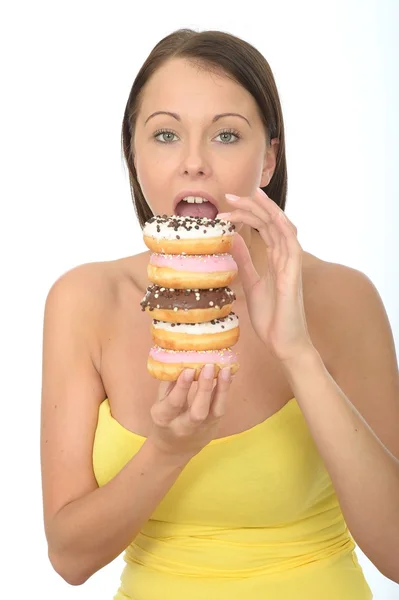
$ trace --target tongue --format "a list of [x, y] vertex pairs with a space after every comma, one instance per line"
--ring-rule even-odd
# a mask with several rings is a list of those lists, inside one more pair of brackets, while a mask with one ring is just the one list
[[210, 202], [204, 202], [200, 204], [194, 203], [189, 203], [184, 201], [180, 201], [176, 207], [176, 214], [183, 217], [188, 216], [206, 218], [211, 219], [215, 219], [218, 212], [216, 207]]

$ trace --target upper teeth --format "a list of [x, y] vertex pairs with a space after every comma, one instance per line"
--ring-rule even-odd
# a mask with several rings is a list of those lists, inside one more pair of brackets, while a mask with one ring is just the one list
[[190, 203], [201, 203], [209, 201], [201, 197], [188, 196], [188, 197], [183, 198], [183, 201]]

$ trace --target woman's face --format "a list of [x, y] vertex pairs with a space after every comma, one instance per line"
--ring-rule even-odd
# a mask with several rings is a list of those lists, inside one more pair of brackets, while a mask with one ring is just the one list
[[[274, 147], [267, 149], [264, 127], [258, 114], [256, 102], [247, 90], [227, 77], [199, 70], [184, 59], [173, 59], [158, 70], [149, 81], [144, 89], [133, 142], [134, 160], [139, 182], [145, 198], [154, 214], [189, 214], [214, 218], [218, 212], [224, 212], [230, 210], [224, 194], [229, 193], [242, 196], [253, 195], [257, 187], [263, 187], [269, 183], [275, 167]], [[216, 206], [190, 203], [181, 203], [176, 206], [178, 196], [199, 196], [209, 193]], [[216, 116], [224, 113], [237, 113], [242, 116]], [[153, 115], [159, 111], [167, 111], [176, 115], [159, 114]]]

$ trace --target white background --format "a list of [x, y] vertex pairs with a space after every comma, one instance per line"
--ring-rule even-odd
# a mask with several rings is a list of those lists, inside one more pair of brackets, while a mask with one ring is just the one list
[[[1, 295], [2, 369], [2, 536], [1, 597], [47, 597], [60, 599], [110, 599], [116, 590], [123, 565], [121, 556], [79, 588], [68, 585], [53, 571], [48, 561], [42, 519], [39, 447], [42, 323], [44, 303], [51, 284], [64, 272], [81, 263], [115, 259], [145, 250], [130, 198], [127, 175], [121, 161], [120, 132], [123, 112], [134, 77], [153, 46], [165, 35], [181, 27], [223, 30], [245, 38], [263, 53], [271, 65], [281, 97], [286, 130], [289, 189], [286, 213], [299, 229], [298, 237], [304, 249], [326, 260], [349, 265], [366, 273], [376, 285], [385, 304], [398, 348], [399, 326], [398, 295], [398, 261], [399, 191], [397, 168], [399, 157], [399, 3], [394, 0], [291, 1], [199, 2], [42, 2], [3, 3], [1, 21], [1, 209], [2, 291]], [[384, 578], [358, 550], [368, 580], [378, 600], [399, 599], [399, 586]]]

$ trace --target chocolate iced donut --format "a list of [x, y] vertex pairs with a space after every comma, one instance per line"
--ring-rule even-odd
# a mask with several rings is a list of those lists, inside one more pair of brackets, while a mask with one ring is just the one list
[[183, 289], [167, 288], [154, 284], [147, 287], [146, 293], [140, 303], [142, 310], [150, 313], [153, 318], [162, 321], [178, 323], [202, 323], [213, 319], [225, 317], [231, 312], [232, 305], [236, 297], [234, 292], [228, 287], [204, 289], [194, 288]]
[[156, 215], [146, 222], [143, 229], [144, 242], [149, 249], [157, 253], [194, 255], [227, 253], [231, 250], [233, 236], [235, 232], [235, 225], [222, 219], [211, 219], [204, 217]]
[[237, 274], [238, 268], [236, 263], [230, 254], [195, 255], [169, 254], [164, 254], [152, 253], [147, 269], [147, 274], [150, 281], [165, 287], [182, 289], [187, 288], [196, 288], [205, 289], [228, 286], [233, 281]]
[[200, 323], [171, 323], [154, 319], [152, 323], [151, 330], [152, 337], [156, 345], [166, 349], [181, 350], [220, 350], [234, 345], [238, 341], [239, 335], [239, 321], [237, 316], [233, 311], [227, 316], [222, 318]]
[[195, 373], [194, 380], [198, 380], [199, 375], [201, 370], [204, 365], [213, 363], [215, 366], [215, 372], [214, 376], [217, 377], [219, 370], [226, 366], [230, 366], [232, 375], [238, 371], [239, 367], [238, 359], [236, 353], [230, 348], [226, 348], [222, 350], [192, 351], [177, 351], [165, 349], [158, 346], [153, 346], [150, 351], [147, 361], [147, 369], [152, 376], [158, 379], [172, 381], [176, 380], [184, 368], [195, 368]]

